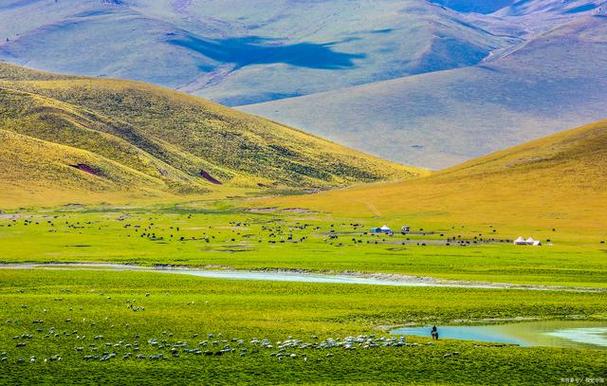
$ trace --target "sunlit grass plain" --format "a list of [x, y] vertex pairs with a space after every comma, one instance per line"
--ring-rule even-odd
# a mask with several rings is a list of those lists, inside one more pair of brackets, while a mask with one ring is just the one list
[[[387, 327], [408, 324], [490, 323], [521, 319], [560, 319], [605, 320], [607, 316], [607, 293], [455, 288], [427, 288], [208, 279], [148, 272], [89, 271], [64, 269], [0, 269], [0, 353], [5, 353], [1, 383], [12, 383], [17, 379], [24, 383], [229, 383], [347, 383], [496, 384], [554, 384], [566, 377], [601, 377], [607, 369], [603, 350], [480, 346], [471, 342], [441, 341], [436, 345], [426, 345], [426, 338], [407, 338], [423, 345], [349, 350], [342, 349], [295, 349], [296, 358], [278, 359], [269, 348], [253, 353], [254, 346], [249, 343], [254, 338], [283, 341], [290, 336], [305, 342], [363, 334], [385, 336]], [[251, 209], [248, 199], [144, 206], [72, 206], [7, 210], [0, 220], [0, 258], [3, 263], [36, 262], [111, 262], [147, 265], [168, 264], [215, 269], [280, 269], [330, 272], [393, 273], [459, 280], [600, 288], [607, 282], [604, 245], [591, 236], [581, 237], [557, 230], [537, 228], [534, 234], [553, 243], [535, 249], [485, 239], [507, 240], [517, 236], [516, 231], [487, 225], [436, 224], [417, 217], [393, 219], [365, 217], [351, 218], [301, 210]], [[215, 352], [236, 338], [246, 342], [235, 351], [219, 357], [186, 353], [181, 346], [175, 358], [169, 347], [186, 341], [185, 349], [193, 349], [211, 333], [222, 337], [210, 350]], [[406, 221], [416, 234], [387, 236], [368, 235], [368, 229], [385, 222], [395, 228]], [[117, 354], [110, 361], [84, 360], [85, 355]], [[468, 246], [444, 245], [450, 236], [471, 242]], [[163, 350], [148, 343], [148, 339], [167, 340]], [[148, 358], [161, 352], [167, 359], [154, 361]], [[140, 352], [131, 350], [137, 342]], [[62, 361], [51, 361], [58, 354]]]
[[[553, 292], [386, 287], [375, 286], [229, 281], [139, 272], [103, 272], [51, 270], [0, 270], [1, 318], [0, 350], [6, 359], [0, 377], [1, 383], [115, 383], [128, 384], [155, 383], [230, 384], [244, 382], [259, 384], [278, 383], [400, 383], [409, 382], [425, 384], [555, 384], [565, 377], [602, 377], [607, 369], [607, 361], [603, 351], [594, 349], [574, 350], [551, 348], [494, 347], [470, 342], [440, 341], [434, 346], [425, 338], [408, 338], [406, 342], [423, 344], [418, 346], [345, 349], [291, 349], [282, 361], [272, 355], [277, 349], [260, 349], [256, 353], [250, 340], [268, 338], [275, 344], [290, 337], [308, 342], [360, 334], [382, 336], [387, 332], [381, 326], [409, 323], [425, 324], [462, 320], [499, 319], [527, 316], [557, 318], [569, 317], [602, 318], [607, 312], [605, 295]], [[185, 353], [183, 348], [198, 348], [216, 353], [226, 345], [238, 350], [218, 357]], [[84, 360], [85, 356], [116, 353], [110, 361]], [[167, 359], [150, 361], [149, 356], [160, 353]], [[171, 347], [182, 343], [177, 357], [172, 354]], [[163, 342], [164, 348], [151, 344], [151, 339]], [[134, 312], [132, 305], [144, 308]], [[135, 355], [144, 355], [146, 359], [137, 359]], [[243, 339], [244, 345], [232, 339]]]
[[[164, 264], [243, 269], [286, 269], [329, 272], [394, 273], [450, 279], [527, 284], [604, 287], [607, 282], [606, 248], [597, 237], [577, 238], [573, 235], [550, 229], [523, 232], [542, 239], [546, 245], [538, 248], [515, 246], [510, 242], [522, 232], [483, 226], [469, 226], [408, 222], [417, 233], [409, 235], [373, 235], [368, 232], [371, 227], [383, 225], [384, 220], [337, 218], [324, 214], [275, 211], [256, 213], [226, 203], [196, 204], [160, 205], [152, 207], [71, 207], [48, 210], [7, 214], [0, 221], [1, 258], [3, 262], [112, 262], [148, 265]], [[397, 229], [403, 221], [392, 220], [389, 224]], [[467, 241], [465, 247], [449, 238]]]

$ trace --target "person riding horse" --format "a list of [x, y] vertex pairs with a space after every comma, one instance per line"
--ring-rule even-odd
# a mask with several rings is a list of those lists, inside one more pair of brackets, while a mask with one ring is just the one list
[[439, 336], [438, 331], [436, 326], [433, 326], [431, 331], [431, 335], [433, 340], [438, 340]]

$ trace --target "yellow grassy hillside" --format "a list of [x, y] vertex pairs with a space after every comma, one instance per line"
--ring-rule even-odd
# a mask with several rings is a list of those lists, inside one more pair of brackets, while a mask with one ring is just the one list
[[[53, 202], [60, 200], [67, 202], [91, 202], [91, 199], [103, 199], [109, 192], [115, 197], [128, 198], [129, 186], [138, 186], [140, 194], [159, 197], [164, 194], [157, 190], [159, 182], [148, 176], [110, 160], [86, 151], [37, 139], [0, 129], [0, 174], [3, 178], [0, 191], [0, 202], [12, 202], [22, 206], [32, 202]], [[94, 169], [87, 169], [83, 165], [95, 165]]]
[[428, 222], [459, 224], [497, 224], [511, 228], [536, 227], [540, 229], [560, 227], [574, 231], [578, 230], [607, 233], [607, 137], [607, 120], [554, 135], [473, 160], [430, 176], [402, 182], [364, 185], [346, 189], [311, 195], [298, 196], [266, 200], [257, 204], [309, 208], [349, 216], [369, 216], [404, 219], [413, 218]]
[[[426, 173], [422, 170], [388, 162], [276, 123], [227, 108], [199, 98], [139, 82], [53, 75], [0, 62], [0, 130], [16, 134], [11, 140], [17, 142], [24, 138], [41, 140], [20, 145], [44, 143], [48, 149], [55, 149], [54, 144], [69, 148], [66, 154], [89, 154], [89, 162], [70, 177], [73, 192], [100, 193], [91, 187], [89, 170], [104, 170], [95, 176], [105, 192], [128, 192], [135, 196], [148, 195], [149, 189], [171, 196], [187, 196], [234, 190], [263, 191], [314, 189], [324, 189], [357, 183], [408, 178]], [[28, 193], [37, 186], [52, 190], [53, 185], [63, 192], [62, 178], [67, 178], [60, 168], [44, 169], [44, 165], [69, 165], [68, 156], [49, 159], [47, 148], [37, 151], [39, 177], [27, 181], [28, 191], [23, 190], [23, 175], [17, 172], [21, 166], [6, 151], [0, 161], [4, 166], [0, 175], [0, 197], [21, 197], [19, 201], [33, 204], [65, 202], [61, 198], [55, 201], [39, 200]], [[141, 178], [133, 180], [110, 180], [108, 176], [119, 175], [126, 170]], [[15, 199], [0, 200], [0, 208], [14, 206]]]

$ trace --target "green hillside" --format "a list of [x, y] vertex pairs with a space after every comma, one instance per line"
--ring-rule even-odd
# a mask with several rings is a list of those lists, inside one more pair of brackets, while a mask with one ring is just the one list
[[[425, 172], [418, 169], [405, 167], [363, 154], [293, 129], [194, 97], [138, 82], [70, 77], [44, 73], [0, 63], [0, 128], [6, 147], [0, 152], [2, 168], [0, 191], [3, 206], [12, 204], [62, 202], [61, 196], [88, 199], [99, 194], [111, 201], [115, 194], [135, 196], [150, 195], [155, 197], [198, 194], [221, 191], [229, 195], [235, 190], [320, 189], [357, 183], [409, 177]], [[96, 195], [81, 197], [85, 191]], [[48, 199], [39, 199], [44, 191]]]

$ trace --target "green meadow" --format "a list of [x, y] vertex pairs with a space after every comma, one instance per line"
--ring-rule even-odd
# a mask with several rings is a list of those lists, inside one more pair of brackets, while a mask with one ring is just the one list
[[412, 234], [377, 235], [369, 233], [370, 228], [388, 223], [397, 231], [407, 219], [340, 218], [326, 214], [295, 210], [281, 211], [263, 209], [249, 210], [222, 201], [146, 207], [91, 207], [69, 206], [55, 209], [15, 211], [0, 218], [1, 259], [4, 263], [33, 262], [92, 262], [127, 263], [149, 266], [163, 264], [203, 267], [263, 270], [300, 270], [318, 272], [347, 272], [403, 274], [455, 280], [588, 287], [605, 287], [607, 283], [606, 247], [597, 239], [585, 238], [551, 229], [537, 229], [532, 233], [546, 244], [539, 248], [515, 246], [510, 242], [520, 234], [518, 230], [503, 230], [490, 225], [465, 226], [457, 224], [438, 224], [424, 222], [423, 218], [409, 218]]
[[[229, 384], [244, 382], [259, 384], [282, 383], [365, 384], [369, 383], [468, 384], [558, 384], [561, 378], [602, 377], [607, 370], [607, 354], [597, 349], [524, 348], [513, 346], [443, 340], [433, 343], [427, 338], [406, 338], [406, 346], [366, 346], [317, 348], [322, 341], [364, 335], [382, 343], [388, 325], [440, 323], [460, 319], [503, 319], [523, 316], [541, 318], [601, 318], [607, 315], [607, 300], [604, 294], [526, 291], [414, 288], [334, 284], [284, 283], [253, 281], [230, 281], [151, 273], [66, 270], [0, 270], [1, 320], [0, 348], [2, 367], [0, 382], [7, 384], [107, 383], [136, 384], [152, 383]], [[280, 356], [280, 344], [296, 339], [308, 345], [285, 348]], [[265, 339], [273, 346], [268, 349], [255, 342]], [[233, 350], [219, 355], [227, 346]]]
[[[603, 323], [607, 321], [607, 264], [604, 244], [592, 234], [577, 234], [552, 228], [437, 222], [433, 216], [351, 217], [307, 210], [254, 207], [249, 199], [146, 205], [76, 205], [8, 210], [0, 215], [0, 258], [3, 263], [109, 263], [213, 269], [313, 272], [312, 273], [407, 275], [457, 281], [462, 287], [407, 287], [217, 279], [152, 272], [91, 268], [86, 271], [72, 267], [0, 268], [0, 384], [120, 383], [125, 384], [295, 384], [558, 384], [571, 379], [602, 380], [607, 374], [607, 352], [591, 345], [574, 348], [532, 347], [407, 336], [401, 339], [388, 333], [397, 326], [472, 325], [537, 320], [577, 320]], [[465, 288], [469, 282], [508, 283], [534, 287], [557, 286], [543, 290]], [[398, 231], [403, 224], [411, 226], [411, 234], [377, 235], [369, 229], [386, 224]], [[532, 235], [544, 242], [541, 247], [514, 246], [510, 241], [520, 235]]]
[[[513, 320], [607, 320], [607, 292], [544, 291], [505, 289], [406, 287], [214, 279], [149, 272], [69, 268], [9, 269], [0, 269], [0, 337], [1, 383], [48, 384], [77, 383], [169, 384], [174, 382], [195, 384], [280, 383], [556, 384], [563, 378], [604, 377], [607, 372], [606, 351], [590, 347], [574, 349], [516, 346], [410, 337], [396, 345], [388, 333], [391, 328], [405, 325], [498, 323]], [[607, 265], [602, 244], [549, 229], [536, 231], [544, 236], [542, 248], [518, 247], [508, 241], [518, 235], [490, 226], [425, 223], [422, 217], [411, 219], [412, 234], [372, 235], [368, 230], [386, 220], [395, 229], [406, 219], [338, 218], [331, 215], [300, 210], [246, 209], [239, 200], [130, 207], [69, 205], [52, 209], [21, 209], [2, 214], [0, 221], [0, 247], [2, 263], [98, 262], [199, 267], [210, 269], [288, 270], [330, 273], [376, 273], [409, 275], [467, 281], [604, 288], [607, 281]], [[326, 347], [326, 342], [361, 336], [376, 343]]]

